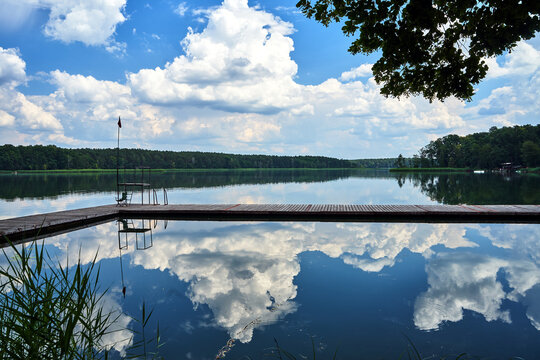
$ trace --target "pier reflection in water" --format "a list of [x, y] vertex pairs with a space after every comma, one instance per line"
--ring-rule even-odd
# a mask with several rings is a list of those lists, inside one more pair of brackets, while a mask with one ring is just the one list
[[132, 229], [146, 230], [146, 242], [140, 237], [143, 233], [130, 230], [130, 220], [101, 225], [46, 240], [48, 250], [73, 264], [79, 256], [83, 262], [91, 262], [97, 250], [103, 286], [111, 288], [107, 295], [111, 306], [122, 310], [125, 315], [124, 325], [133, 326], [128, 317], [139, 314], [142, 301], [154, 309], [153, 320], [158, 321], [165, 346], [161, 349], [166, 358], [213, 358], [229, 343], [227, 357], [239, 358], [245, 355], [261, 359], [274, 344], [274, 336], [289, 352], [310, 356], [313, 338], [318, 355], [330, 357], [338, 347], [341, 358], [356, 358], [359, 352], [367, 358], [397, 358], [406, 345], [404, 334], [411, 338], [422, 353], [444, 355], [464, 352], [497, 358], [520, 356], [528, 359], [540, 357], [540, 246], [538, 242], [540, 225], [387, 224], [331, 223], [235, 223], [170, 221], [165, 229], [162, 222], [134, 220]]

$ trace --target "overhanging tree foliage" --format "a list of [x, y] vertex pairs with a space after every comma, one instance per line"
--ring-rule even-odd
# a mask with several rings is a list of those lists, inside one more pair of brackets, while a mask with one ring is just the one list
[[536, 0], [301, 0], [296, 4], [307, 17], [314, 18], [326, 26], [333, 22], [345, 21], [342, 30], [348, 36], [356, 36], [349, 49], [352, 54], [381, 52], [381, 56], [372, 69], [376, 81], [382, 85], [381, 93], [386, 96], [416, 95], [421, 94], [431, 101], [436, 98], [441, 100], [453, 96], [469, 101], [474, 94], [474, 86], [485, 77], [488, 69], [484, 59], [499, 55], [512, 49], [518, 41], [532, 38], [540, 28], [540, 1]]

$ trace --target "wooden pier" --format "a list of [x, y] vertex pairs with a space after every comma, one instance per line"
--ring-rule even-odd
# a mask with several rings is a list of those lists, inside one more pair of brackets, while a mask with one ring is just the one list
[[335, 205], [313, 204], [212, 204], [206, 205], [192, 204], [182, 205], [130, 205], [125, 207], [108, 205], [0, 220], [0, 236], [6, 237], [15, 242], [30, 239], [42, 238], [67, 232], [120, 218], [140, 218], [190, 220], [233, 221], [316, 221], [339, 222], [395, 222], [442, 223], [540, 223], [540, 205]]
[[8, 219], [0, 220], [0, 238], [0, 243], [6, 242], [4, 237], [8, 237], [10, 241], [15, 242], [27, 239], [37, 239], [57, 235], [79, 229], [110, 221], [118, 216], [118, 207], [114, 205], [101, 206], [33, 215]]

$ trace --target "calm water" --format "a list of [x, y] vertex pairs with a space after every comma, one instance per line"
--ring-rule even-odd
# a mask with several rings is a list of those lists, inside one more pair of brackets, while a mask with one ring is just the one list
[[[331, 358], [336, 350], [341, 359], [397, 359], [407, 345], [407, 335], [424, 356], [466, 353], [497, 359], [519, 356], [528, 359], [540, 359], [540, 225], [456, 224], [279, 223], [265, 222], [208, 222], [128, 220], [124, 223], [113, 222], [47, 239], [47, 247], [54, 256], [74, 263], [79, 255], [86, 264], [98, 253], [103, 286], [111, 289], [104, 302], [108, 309], [122, 311], [119, 325], [133, 327], [130, 316], [139, 317], [142, 302], [155, 309], [151, 322], [159, 321], [161, 334], [165, 343], [161, 353], [168, 359], [213, 359], [230, 338], [237, 340], [226, 358], [263, 358], [278, 341], [279, 345], [299, 358], [312, 356], [312, 339], [319, 358]], [[535, 176], [503, 177], [499, 175], [428, 175], [400, 176], [382, 172], [340, 171], [283, 172], [178, 173], [153, 176], [152, 183], [168, 189], [170, 203], [341, 203], [350, 204], [507, 203], [540, 204], [540, 178]], [[0, 197], [0, 217], [9, 217], [41, 212], [111, 203], [114, 196], [115, 175], [44, 176], [1, 176]], [[143, 235], [119, 233], [125, 226], [152, 228]], [[126, 334], [118, 331], [109, 341], [119, 341], [117, 349], [122, 351]], [[124, 299], [121, 290], [124, 285], [127, 291]]]
[[[297, 203], [320, 204], [428, 204], [432, 203], [461, 204], [540, 204], [540, 175], [525, 175], [503, 176], [499, 174], [396, 174], [385, 171], [337, 170], [305, 170], [291, 171], [275, 170], [271, 171], [246, 171], [196, 172], [152, 174], [149, 181], [155, 189], [167, 188], [169, 203]], [[0, 218], [6, 218], [46, 212], [114, 203], [116, 174], [40, 175], [0, 175]], [[122, 180], [128, 181], [141, 180], [128, 173]], [[133, 201], [140, 202], [140, 194], [134, 194]], [[163, 194], [159, 191], [160, 200]]]

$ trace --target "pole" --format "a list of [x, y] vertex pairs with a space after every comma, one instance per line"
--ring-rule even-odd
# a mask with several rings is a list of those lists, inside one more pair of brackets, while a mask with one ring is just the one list
[[[122, 292], [125, 299], [126, 291], [126, 287], [124, 281], [123, 267], [122, 260], [122, 256], [121, 249], [119, 249], [120, 255], [119, 257], [120, 261], [121, 276], [122, 286]], [[126, 235], [127, 237], [127, 234]]]
[[120, 125], [120, 116], [119, 118], [117, 134], [117, 163], [116, 174], [116, 178], [117, 186], [116, 184], [117, 194], [117, 199], [121, 198], [119, 196], [119, 145]]
[[[120, 263], [121, 276], [122, 286], [122, 292], [125, 299], [126, 290], [126, 286], [125, 288], [123, 269], [122, 258], [122, 252], [121, 254], [122, 247], [120, 244], [121, 237], [120, 228], [120, 221], [117, 221], [119, 227], [118, 234], [119, 257]], [[126, 249], [127, 247], [127, 233], [125, 234], [126, 240]]]

